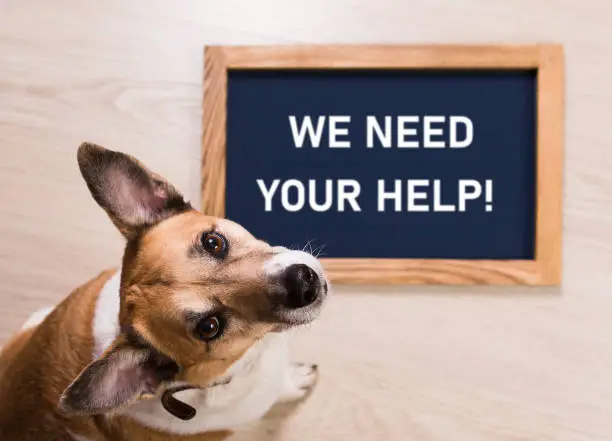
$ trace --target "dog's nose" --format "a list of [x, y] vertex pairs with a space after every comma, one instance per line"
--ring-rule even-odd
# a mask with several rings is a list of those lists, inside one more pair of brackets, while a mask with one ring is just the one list
[[306, 264], [293, 264], [286, 268], [284, 276], [284, 283], [287, 290], [287, 307], [292, 308], [299, 308], [307, 306], [315, 302], [320, 294], [321, 286], [319, 278], [316, 272]]

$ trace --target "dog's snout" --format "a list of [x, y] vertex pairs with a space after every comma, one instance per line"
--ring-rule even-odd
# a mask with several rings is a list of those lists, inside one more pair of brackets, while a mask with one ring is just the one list
[[318, 275], [312, 268], [304, 264], [294, 264], [287, 267], [284, 273], [284, 282], [287, 293], [287, 307], [292, 308], [299, 308], [307, 306], [315, 302], [321, 293], [321, 283]]

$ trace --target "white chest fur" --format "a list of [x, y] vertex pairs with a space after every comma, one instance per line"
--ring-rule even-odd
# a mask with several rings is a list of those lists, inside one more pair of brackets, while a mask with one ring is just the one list
[[206, 390], [188, 390], [175, 394], [177, 398], [198, 410], [195, 418], [186, 422], [176, 418], [162, 408], [160, 401], [144, 401], [128, 409], [127, 414], [147, 426], [173, 433], [190, 434], [208, 431], [235, 428], [239, 425], [261, 418], [283, 394], [285, 389], [285, 379], [289, 366], [288, 349], [286, 343], [286, 335], [279, 334], [266, 337], [232, 368], [231, 381], [227, 384], [218, 385]]
[[[261, 418], [276, 402], [301, 399], [316, 380], [316, 369], [312, 366], [292, 364], [290, 360], [288, 342], [290, 336], [286, 333], [274, 333], [266, 336], [246, 353], [241, 359], [232, 366], [227, 374], [232, 377], [230, 382], [202, 390], [187, 390], [174, 395], [197, 410], [196, 416], [188, 421], [181, 420], [168, 413], [162, 406], [159, 400], [142, 401], [125, 410], [125, 414], [148, 427], [175, 434], [194, 434], [213, 430], [234, 429], [241, 425]], [[98, 297], [93, 326], [93, 334], [95, 342], [94, 358], [98, 356], [118, 334], [119, 292], [119, 284], [120, 276], [117, 272], [106, 284]]]

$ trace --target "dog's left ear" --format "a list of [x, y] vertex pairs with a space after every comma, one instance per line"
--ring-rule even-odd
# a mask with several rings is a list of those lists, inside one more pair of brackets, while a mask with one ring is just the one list
[[135, 237], [142, 229], [181, 212], [191, 209], [191, 205], [185, 201], [181, 193], [165, 179], [147, 168], [135, 158], [127, 154], [112, 150], [90, 143], [84, 143], [78, 148], [77, 160], [82, 175], [94, 199], [107, 213], [115, 225], [127, 239]]
[[112, 347], [98, 359], [89, 364], [67, 388], [61, 396], [59, 404], [60, 410], [69, 415], [92, 415], [105, 413], [127, 405], [147, 395], [155, 394], [161, 383], [172, 379], [178, 371], [178, 367], [173, 362], [161, 360], [148, 349], [132, 347], [119, 337]]

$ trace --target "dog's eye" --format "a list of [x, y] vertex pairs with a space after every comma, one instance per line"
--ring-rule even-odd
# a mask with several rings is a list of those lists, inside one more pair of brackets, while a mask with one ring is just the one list
[[201, 241], [203, 247], [207, 252], [216, 257], [224, 257], [227, 252], [227, 240], [221, 235], [217, 233], [212, 232], [203, 234]]
[[196, 326], [195, 332], [197, 337], [202, 340], [207, 341], [211, 340], [217, 337], [222, 333], [223, 329], [223, 322], [221, 318], [217, 316], [210, 316], [200, 320]]

